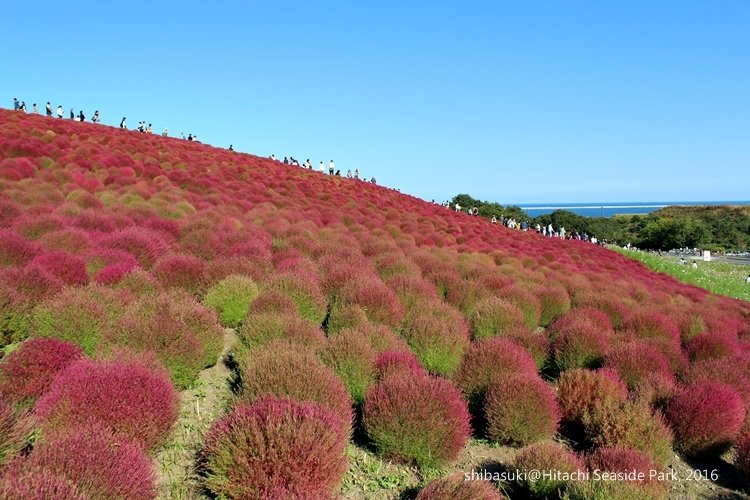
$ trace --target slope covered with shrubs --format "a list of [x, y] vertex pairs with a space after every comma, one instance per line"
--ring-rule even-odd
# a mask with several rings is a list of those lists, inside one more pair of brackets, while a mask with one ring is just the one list
[[[377, 186], [189, 142], [95, 125], [0, 111], [0, 342], [10, 353], [0, 364], [4, 436], [0, 492], [12, 489], [71, 498], [94, 496], [154, 497], [153, 453], [168, 436], [176, 417], [176, 391], [194, 386], [199, 371], [215, 363], [223, 345], [223, 326], [236, 329], [239, 340], [232, 348], [236, 389], [223, 417], [208, 434], [197, 465], [205, 487], [217, 496], [335, 496], [346, 470], [345, 448], [348, 439], [385, 457], [426, 469], [441, 468], [454, 462], [471, 435], [526, 449], [518, 458], [519, 469], [549, 463], [571, 471], [593, 465], [616, 470], [628, 465], [662, 467], [673, 450], [688, 455], [713, 455], [740, 442], [738, 465], [747, 471], [750, 392], [750, 306], [678, 282], [608, 250], [579, 241], [562, 241], [507, 229]], [[424, 498], [464, 489], [473, 497], [493, 497], [489, 483], [465, 488], [453, 477], [428, 486]], [[71, 463], [60, 452], [75, 447], [107, 455], [120, 469], [87, 460]], [[516, 484], [521, 490], [547, 494], [567, 486], [556, 484]], [[578, 484], [570, 493], [585, 496], [599, 486]], [[638, 484], [627, 488], [646, 488], [658, 498], [663, 487]], [[577, 444], [583, 455], [550, 440]]]

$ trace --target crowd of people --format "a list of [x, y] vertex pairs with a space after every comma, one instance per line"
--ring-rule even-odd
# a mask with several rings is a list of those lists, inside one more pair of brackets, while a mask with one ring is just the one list
[[[332, 176], [342, 176], [340, 169], [336, 168], [334, 160], [330, 160], [327, 168], [324, 161], [320, 161], [318, 169], [320, 173]], [[301, 164], [293, 156], [286, 157], [280, 162], [287, 165], [296, 166], [307, 169], [313, 170], [313, 165], [309, 158], [307, 159]], [[357, 180], [367, 180], [361, 176], [359, 169], [358, 168], [353, 171], [349, 168], [346, 174], [345, 173], [346, 178]], [[373, 184], [377, 183], [375, 178], [371, 176], [369, 182]], [[275, 161], [279, 161], [273, 153], [269, 158]]]
[[[45, 108], [45, 112], [46, 116], [51, 117], [55, 116], [60, 119], [63, 119], [65, 114], [63, 106], [59, 104], [54, 113], [51, 103], [47, 102]], [[82, 109], [77, 114], [72, 107], [69, 112], [69, 118], [75, 121], [82, 122], [86, 122], [86, 117]], [[152, 124], [141, 120], [135, 130], [144, 133], [153, 133]], [[16, 111], [28, 112], [25, 101], [19, 101], [16, 97], [13, 100], [13, 109]], [[90, 121], [95, 124], [100, 124], [101, 118], [98, 109], [91, 116]], [[123, 117], [119, 124], [119, 128], [127, 130], [127, 118]], [[33, 103], [31, 113], [40, 114], [37, 104]], [[191, 133], [186, 138], [191, 141], [197, 140], [197, 136]], [[169, 137], [168, 128], [164, 128], [161, 134], [164, 137]], [[186, 139], [182, 132], [179, 139]]]

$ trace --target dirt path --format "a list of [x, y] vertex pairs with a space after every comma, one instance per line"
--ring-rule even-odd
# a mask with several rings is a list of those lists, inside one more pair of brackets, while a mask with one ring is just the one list
[[179, 414], [170, 440], [156, 455], [158, 498], [167, 499], [185, 499], [206, 498], [200, 490], [194, 468], [196, 454], [206, 432], [214, 420], [223, 414], [230, 396], [229, 380], [230, 372], [224, 361], [231, 346], [237, 337], [233, 329], [225, 329], [223, 350], [215, 365], [200, 372], [194, 388], [180, 392]]

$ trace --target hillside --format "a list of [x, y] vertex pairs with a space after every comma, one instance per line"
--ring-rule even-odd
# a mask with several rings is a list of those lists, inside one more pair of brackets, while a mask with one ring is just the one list
[[0, 423], [5, 430], [0, 447], [0, 497], [67, 491], [65, 498], [122, 496], [132, 498], [195, 496], [210, 492], [221, 497], [370, 496], [361, 479], [373, 469], [394, 467], [415, 480], [378, 485], [380, 496], [395, 498], [445, 472], [510, 469], [602, 470], [691, 470], [675, 453], [718, 472], [702, 481], [641, 482], [553, 481], [548, 484], [510, 480], [494, 487], [481, 481], [433, 480], [419, 498], [441, 498], [462, 490], [544, 496], [563, 489], [575, 498], [629, 494], [633, 498], [679, 498], [685, 489], [739, 491], [750, 468], [750, 439], [739, 436], [750, 429], [750, 305], [685, 284], [596, 245], [515, 231], [381, 187], [191, 142], [102, 126], [0, 110], [0, 339], [7, 354], [0, 364]]

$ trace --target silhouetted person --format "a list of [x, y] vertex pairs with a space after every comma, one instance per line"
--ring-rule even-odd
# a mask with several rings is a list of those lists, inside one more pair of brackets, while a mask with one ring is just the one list
[[234, 151], [233, 147], [234, 146], [230, 144], [229, 149], [229, 151]]
[[79, 120], [80, 122], [84, 122], [85, 120], [85, 116], [82, 110], [79, 113]]
[[193, 135], [191, 133], [188, 135], [188, 139], [186, 140], [190, 141], [193, 141], [194, 139]]
[[20, 102], [14, 96], [13, 100], [14, 110], [17, 111], [20, 109]]
[[336, 170], [335, 174], [336, 176], [340, 176], [341, 174], [340, 175], [340, 170]]
[[123, 117], [122, 121], [121, 119], [120, 128], [123, 129], [127, 129], [126, 121], [126, 117]]
[[285, 164], [286, 164], [290, 163], [288, 162], [288, 158], [285, 156], [283, 160], [284, 165]]
[[50, 102], [47, 102], [46, 107], [46, 114], [49, 118], [50, 117], [52, 116], [52, 110]]
[[71, 120], [75, 120], [75, 114], [73, 108], [71, 108], [70, 113], [70, 118]]
[[27, 111], [25, 103], [25, 101], [22, 101], [20, 106], [20, 110], [24, 112], [26, 112]]

